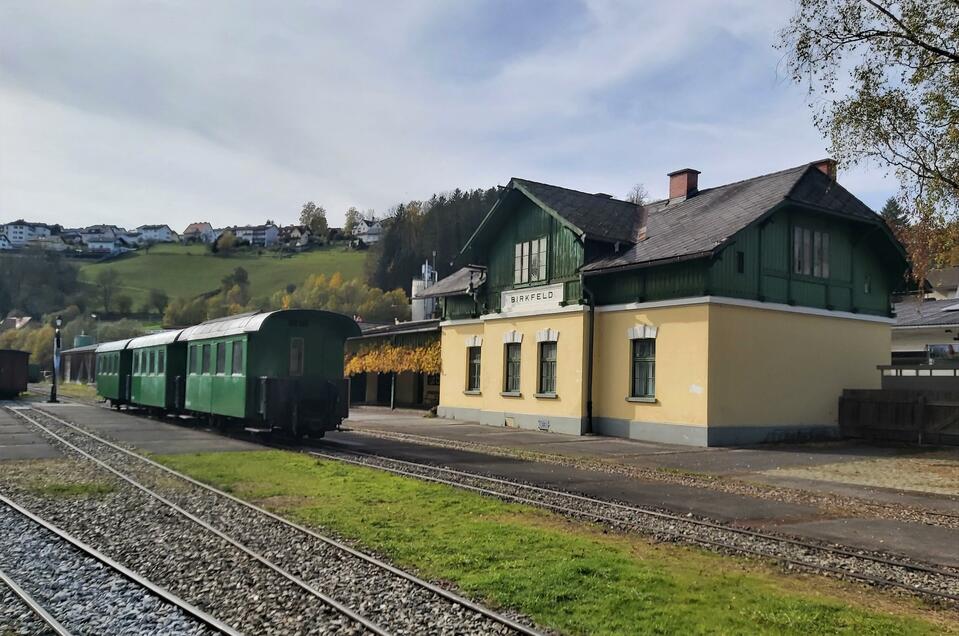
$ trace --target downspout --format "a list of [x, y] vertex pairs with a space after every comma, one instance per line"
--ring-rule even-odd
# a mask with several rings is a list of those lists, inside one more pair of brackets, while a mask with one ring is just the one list
[[587, 393], [586, 402], [586, 429], [585, 434], [592, 435], [594, 431], [593, 424], [593, 362], [594, 332], [595, 300], [593, 294], [587, 287], [585, 283], [585, 276], [581, 270], [580, 275], [581, 288], [587, 301], [588, 309], [587, 360], [587, 370], [586, 389]]

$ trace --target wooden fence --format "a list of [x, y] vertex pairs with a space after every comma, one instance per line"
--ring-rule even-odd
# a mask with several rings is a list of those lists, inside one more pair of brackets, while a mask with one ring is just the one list
[[959, 392], [881, 389], [877, 390], [854, 390], [846, 389], [839, 400], [839, 425], [842, 436], [862, 438], [877, 441], [893, 441], [939, 445], [959, 445]]

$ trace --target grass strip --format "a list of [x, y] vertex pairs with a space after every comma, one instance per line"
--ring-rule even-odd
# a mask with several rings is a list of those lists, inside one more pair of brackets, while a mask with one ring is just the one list
[[914, 601], [813, 575], [785, 575], [768, 565], [745, 559], [725, 557], [694, 548], [650, 542], [638, 537], [605, 532], [600, 526], [570, 521], [536, 508], [507, 503], [444, 486], [279, 450], [161, 456], [162, 463], [303, 523], [331, 530], [428, 578], [451, 581], [463, 592], [492, 606], [515, 608], [547, 627], [569, 634], [898, 634], [959, 633], [954, 613], [936, 612]]

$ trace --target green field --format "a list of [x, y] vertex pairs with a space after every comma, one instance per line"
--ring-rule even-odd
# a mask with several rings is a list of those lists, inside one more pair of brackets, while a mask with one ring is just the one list
[[331, 274], [340, 272], [346, 280], [362, 277], [365, 252], [352, 251], [340, 246], [320, 248], [308, 252], [280, 257], [265, 250], [261, 256], [254, 252], [240, 252], [228, 258], [212, 255], [205, 246], [164, 244], [152, 247], [148, 253], [141, 250], [107, 262], [79, 265], [79, 276], [81, 281], [93, 283], [98, 272], [104, 269], [115, 269], [120, 276], [123, 293], [130, 295], [137, 309], [144, 303], [151, 288], [163, 289], [170, 298], [190, 297], [219, 288], [221, 279], [238, 267], [246, 269], [249, 275], [252, 297], [268, 296], [292, 283], [298, 286], [311, 274]]
[[568, 634], [879, 634], [957, 634], [955, 616], [894, 595], [812, 575], [788, 575], [769, 565], [681, 546], [653, 543], [641, 537], [606, 532], [599, 526], [571, 521], [537, 508], [511, 504], [444, 486], [282, 451], [258, 451], [167, 456], [159, 458], [163, 463], [303, 523], [329, 529], [430, 579], [451, 581], [468, 595], [494, 606], [515, 608], [544, 626]]

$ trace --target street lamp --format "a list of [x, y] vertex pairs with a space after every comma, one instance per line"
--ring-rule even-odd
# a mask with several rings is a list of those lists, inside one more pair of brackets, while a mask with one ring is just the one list
[[89, 314], [95, 321], [95, 337], [96, 343], [99, 343], [99, 323], [98, 314], [94, 313]]
[[60, 356], [62, 317], [58, 315], [55, 320], [55, 332], [53, 358], [53, 383], [51, 389], [51, 394], [48, 402], [53, 403], [58, 403], [57, 392]]

